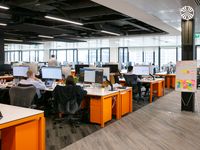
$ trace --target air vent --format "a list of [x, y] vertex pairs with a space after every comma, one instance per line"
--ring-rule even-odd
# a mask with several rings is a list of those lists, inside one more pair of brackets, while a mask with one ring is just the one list
[[200, 0], [194, 0], [197, 6], [200, 6]]

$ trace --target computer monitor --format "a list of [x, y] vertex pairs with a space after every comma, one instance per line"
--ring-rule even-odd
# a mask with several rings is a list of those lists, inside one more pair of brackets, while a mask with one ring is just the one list
[[150, 66], [134, 66], [133, 70], [133, 74], [140, 75], [149, 75], [150, 73]]
[[119, 72], [118, 65], [119, 64], [104, 64], [106, 65], [102, 65], [102, 67], [109, 67], [110, 69], [110, 73], [118, 73]]
[[84, 82], [99, 83], [103, 83], [103, 70], [101, 69], [84, 69]]
[[78, 74], [79, 76], [80, 72], [80, 68], [89, 67], [89, 65], [87, 64], [78, 64], [76, 65], [75, 66], [75, 74], [77, 75]]
[[60, 67], [43, 67], [41, 70], [42, 74], [42, 78], [45, 79], [50, 79], [54, 80], [58, 79], [62, 79], [62, 72]]
[[10, 64], [0, 64], [0, 75], [9, 74], [11, 74], [12, 70], [12, 68]]
[[16, 77], [27, 77], [27, 71], [29, 70], [29, 66], [13, 66], [13, 76]]

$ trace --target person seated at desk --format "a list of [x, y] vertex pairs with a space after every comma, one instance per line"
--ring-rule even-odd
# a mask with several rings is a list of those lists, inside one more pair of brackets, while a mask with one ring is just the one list
[[35, 77], [35, 75], [32, 70], [28, 70], [27, 73], [27, 78], [25, 81], [24, 79], [19, 82], [19, 84], [24, 85], [32, 85], [36, 88], [36, 92], [39, 100], [41, 98], [41, 94], [40, 90], [45, 90], [46, 88], [45, 84], [39, 79]]
[[[145, 96], [149, 91], [149, 85], [145, 83], [146, 84], [142, 84], [142, 79], [141, 81], [142, 77], [143, 76], [137, 76], [137, 83], [139, 95], [139, 97], [142, 97], [141, 94], [142, 91], [141, 90], [142, 86], [144, 86], [146, 90], [145, 92]], [[133, 66], [128, 66], [127, 73], [127, 75], [129, 75], [133, 74]]]
[[[63, 86], [57, 85], [54, 90], [53, 93], [55, 101], [55, 111], [57, 108], [59, 113], [65, 113], [67, 112], [71, 113], [74, 113], [79, 110], [80, 110], [81, 103], [85, 95], [86, 97], [87, 93], [88, 92], [79, 86], [75, 84], [74, 79], [72, 75], [70, 75], [66, 78], [65, 83], [67, 85]], [[70, 104], [70, 109], [67, 104], [69, 101], [73, 101], [74, 102]], [[58, 114], [60, 115], [62, 114]]]

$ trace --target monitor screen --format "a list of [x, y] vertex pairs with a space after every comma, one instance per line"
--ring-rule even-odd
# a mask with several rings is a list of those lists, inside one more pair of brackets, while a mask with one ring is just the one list
[[89, 67], [89, 65], [82, 64], [80, 65], [75, 65], [75, 74], [80, 74], [80, 69], [85, 67]]
[[84, 69], [84, 82], [99, 83], [103, 83], [103, 70], [99, 69]]
[[150, 67], [148, 66], [134, 66], [133, 70], [133, 74], [140, 75], [149, 75], [150, 71]]
[[16, 77], [27, 77], [27, 71], [29, 70], [29, 66], [13, 66], [13, 76]]
[[103, 70], [96, 70], [95, 73], [95, 83], [101, 83], [99, 84], [103, 83]]
[[62, 72], [60, 67], [43, 67], [42, 70], [42, 78], [45, 79], [62, 79]]
[[88, 82], [95, 83], [95, 74], [96, 74], [95, 70], [91, 69], [92, 70], [88, 69], [85, 69], [84, 72], [84, 82]]
[[0, 64], [0, 74], [11, 73], [12, 72], [12, 68], [10, 64]]
[[109, 67], [110, 69], [110, 73], [118, 73], [119, 72], [118, 68], [118, 64], [104, 64], [106, 65], [102, 65], [102, 67]]

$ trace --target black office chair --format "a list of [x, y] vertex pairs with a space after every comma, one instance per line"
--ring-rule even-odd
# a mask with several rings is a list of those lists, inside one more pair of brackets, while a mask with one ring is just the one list
[[[75, 86], [69, 85], [71, 86], [61, 86], [57, 85], [54, 90], [53, 95], [55, 102], [55, 111], [57, 111], [59, 115], [59, 119], [58, 119], [55, 121], [63, 122], [67, 121], [72, 127], [72, 132], [75, 132], [75, 127], [78, 127], [81, 119], [81, 114], [79, 113], [80, 111], [81, 102], [83, 98], [86, 94], [88, 92], [82, 92], [83, 90], [81, 92], [81, 87]], [[61, 117], [64, 116], [64, 118]]]
[[10, 104], [12, 105], [24, 107], [30, 108], [34, 108], [36, 107], [33, 103], [34, 97], [36, 94], [36, 88], [33, 86], [26, 87], [14, 86], [15, 87], [11, 87], [9, 91], [10, 100]]
[[[126, 85], [132, 87], [133, 97], [135, 99], [138, 101], [141, 99], [144, 100], [141, 95], [141, 84], [142, 83], [138, 82], [137, 81], [138, 76], [133, 74], [129, 75], [128, 74], [124, 74], [125, 81]], [[137, 97], [137, 93], [139, 96], [140, 97]]]

